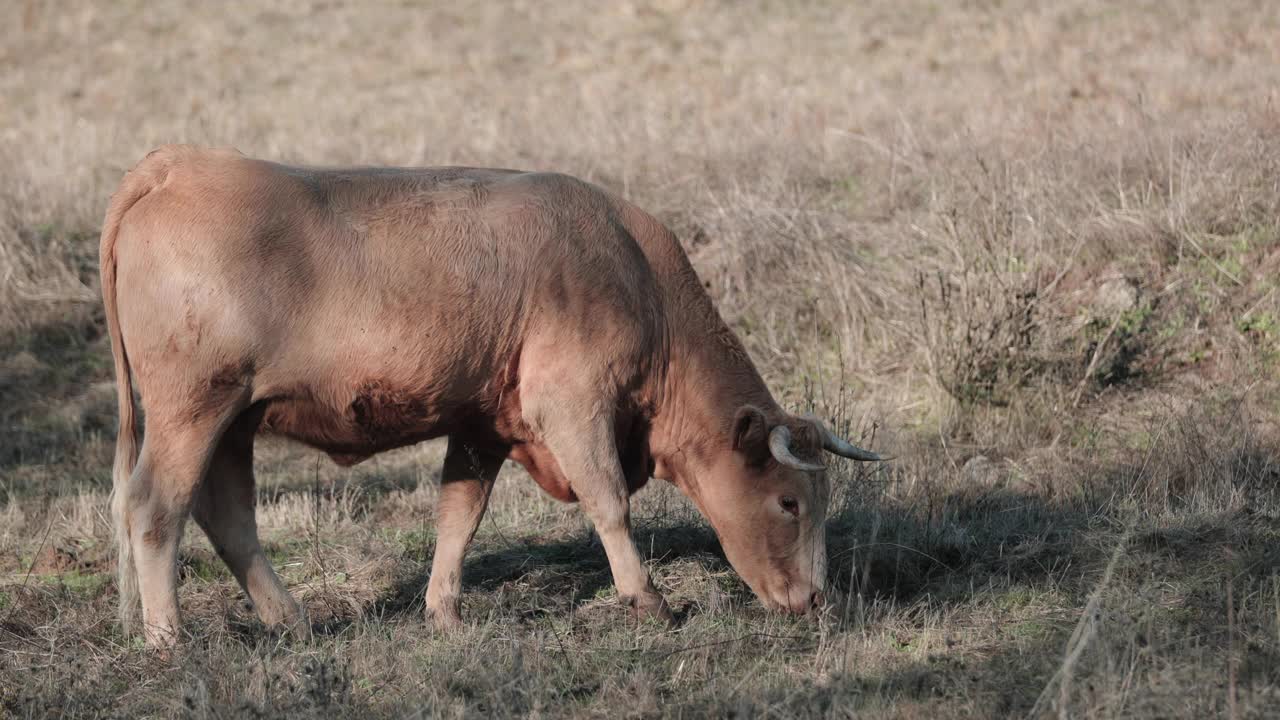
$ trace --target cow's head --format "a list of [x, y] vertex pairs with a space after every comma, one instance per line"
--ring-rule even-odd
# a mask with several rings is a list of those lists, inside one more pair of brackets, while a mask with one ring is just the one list
[[708, 459], [698, 486], [699, 503], [716, 530], [729, 561], [767, 607], [803, 614], [823, 604], [826, 574], [825, 522], [831, 490], [821, 461], [825, 451], [864, 461], [883, 459], [836, 436], [816, 418], [781, 415], [772, 421], [757, 407], [747, 406], [738, 409], [728, 439]]

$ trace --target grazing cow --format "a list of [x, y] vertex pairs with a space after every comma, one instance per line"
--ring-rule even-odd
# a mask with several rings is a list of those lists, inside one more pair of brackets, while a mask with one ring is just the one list
[[[673, 234], [637, 207], [595, 186], [564, 175], [489, 169], [302, 169], [249, 158], [232, 151], [168, 145], [154, 151], [125, 176], [106, 213], [100, 253], [103, 294], [116, 371], [120, 420], [113, 480], [123, 622], [128, 627], [140, 595], [146, 640], [157, 648], [174, 644], [179, 626], [175, 564], [184, 521], [192, 513], [267, 624], [292, 625], [303, 617], [259, 545], [254, 509], [253, 443], [259, 432], [285, 436], [325, 451], [341, 466], [432, 437], [449, 436], [438, 505], [438, 536], [426, 598], [427, 612], [441, 628], [458, 624], [461, 564], [504, 458], [520, 462], [544, 490], [561, 501], [579, 501], [602, 539], [619, 597], [638, 614], [670, 619], [670, 611], [647, 574], [630, 532], [629, 497], [652, 476], [669, 480], [687, 494], [715, 528], [729, 560], [766, 606], [802, 614], [822, 603], [825, 574], [824, 522], [830, 490], [820, 460], [823, 449], [860, 461], [880, 458], [837, 437], [814, 418], [788, 415], [774, 400], [737, 338], [722, 321]], [[133, 387], [145, 409], [145, 436], [139, 446]]]

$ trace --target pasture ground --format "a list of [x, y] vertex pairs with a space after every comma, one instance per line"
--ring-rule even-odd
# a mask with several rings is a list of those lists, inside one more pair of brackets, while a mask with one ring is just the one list
[[[452, 4], [285, 2], [72, 4], [27, 0], [4, 9], [0, 33], [0, 717], [995, 717], [1271, 717], [1280, 712], [1280, 142], [1280, 5], [1261, 0], [1218, 2], [685, 2]], [[118, 631], [106, 506], [115, 422], [111, 364], [97, 288], [97, 234], [107, 199], [123, 172], [155, 145], [176, 141], [235, 146], [248, 154], [314, 164], [467, 164], [564, 170], [625, 193], [680, 234], [711, 294], [786, 407], [822, 412], [856, 439], [899, 458], [883, 466], [834, 465], [837, 496], [829, 533], [831, 580], [848, 598], [817, 619], [765, 613], [726, 563], [709, 528], [680, 495], [656, 480], [635, 498], [638, 541], [681, 621], [676, 630], [630, 621], [616, 603], [603, 553], [577, 509], [550, 501], [515, 467], [506, 467], [465, 569], [464, 630], [440, 637], [421, 618], [441, 444], [428, 442], [342, 471], [305, 448], [266, 442], [258, 448], [259, 518], [271, 557], [315, 623], [311, 639], [269, 635], [245, 609], [237, 587], [194, 526], [183, 543], [181, 596], [187, 636], [172, 659], [158, 657]]]

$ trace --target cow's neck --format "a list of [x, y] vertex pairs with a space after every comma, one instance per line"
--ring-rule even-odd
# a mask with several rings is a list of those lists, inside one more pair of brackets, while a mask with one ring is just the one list
[[746, 405], [755, 406], [771, 419], [779, 417], [782, 413], [739, 340], [722, 319], [691, 269], [686, 273], [664, 274], [662, 280], [669, 335], [669, 356], [661, 401], [653, 420], [650, 448], [659, 472], [697, 500], [698, 483], [716, 454], [730, 451], [734, 420], [738, 410]]
[[782, 413], [741, 344], [719, 315], [675, 236], [657, 220], [625, 200], [614, 199], [621, 221], [638, 243], [649, 261], [662, 297], [666, 331], [665, 348], [668, 361], [655, 378], [650, 397], [655, 400], [649, 435], [650, 452], [659, 476], [672, 481], [698, 502], [698, 483], [716, 454], [730, 451], [732, 427], [738, 409], [745, 405], [754, 405], [770, 419], [781, 418]]

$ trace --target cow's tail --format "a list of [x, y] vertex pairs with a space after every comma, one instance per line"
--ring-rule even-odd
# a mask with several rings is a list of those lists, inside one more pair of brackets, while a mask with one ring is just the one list
[[138, 443], [137, 410], [134, 402], [130, 367], [120, 328], [118, 311], [116, 242], [121, 221], [128, 210], [162, 181], [161, 169], [149, 167], [152, 159], [151, 154], [125, 176], [120, 187], [110, 201], [100, 238], [100, 271], [105, 313], [114, 363], [119, 417], [113, 473], [111, 505], [117, 548], [118, 596], [120, 620], [126, 633], [131, 631], [135, 622], [139, 597], [137, 579], [133, 561], [127, 512], [129, 492], [128, 485], [138, 459]]

